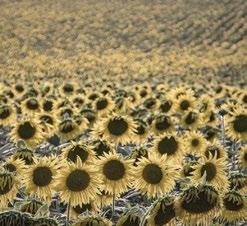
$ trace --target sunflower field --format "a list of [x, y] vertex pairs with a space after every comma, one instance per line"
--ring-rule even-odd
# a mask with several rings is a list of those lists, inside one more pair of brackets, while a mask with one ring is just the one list
[[0, 0], [0, 13], [0, 226], [193, 226], [243, 226], [247, 224], [247, 29], [247, 0], [58, 0]]

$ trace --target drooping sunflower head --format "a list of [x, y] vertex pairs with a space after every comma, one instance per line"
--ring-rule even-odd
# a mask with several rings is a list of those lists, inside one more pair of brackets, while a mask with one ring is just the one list
[[124, 192], [128, 190], [128, 185], [130, 185], [132, 172], [131, 169], [132, 164], [133, 160], [125, 160], [119, 155], [115, 153], [108, 153], [110, 154], [106, 154], [98, 160], [98, 164], [102, 179], [104, 183], [104, 189], [105, 191], [110, 193], [111, 194], [119, 194]]
[[68, 140], [73, 139], [79, 135], [81, 131], [80, 128], [73, 118], [68, 118], [59, 122], [58, 127], [58, 134], [62, 140]]
[[119, 218], [116, 224], [116, 226], [139, 226], [141, 222], [141, 218], [138, 214], [129, 212], [122, 214]]
[[136, 127], [135, 122], [130, 117], [117, 115], [114, 114], [105, 119], [101, 122], [97, 123], [94, 128], [94, 133], [97, 137], [97, 134], [100, 138], [101, 136], [105, 139], [109, 141], [112, 141], [117, 144], [122, 143], [127, 143], [131, 141]]
[[186, 189], [182, 193], [178, 199], [176, 204], [177, 214], [178, 216], [184, 224], [199, 225], [200, 223], [209, 222], [220, 214], [221, 205], [221, 201], [220, 196], [217, 190], [212, 186], [204, 184], [204, 185], [198, 184], [200, 185], [193, 185]]
[[134, 159], [134, 161], [133, 165], [136, 166], [139, 161], [142, 157], [148, 158], [148, 149], [145, 147], [139, 147], [141, 148], [136, 148], [133, 150], [132, 151], [130, 155], [130, 158], [133, 159]]
[[100, 139], [97, 139], [93, 141], [91, 145], [92, 145], [92, 149], [95, 153], [97, 158], [98, 157], [105, 155], [103, 154], [108, 154], [111, 150], [112, 152], [112, 148], [110, 143], [104, 140]]
[[152, 126], [153, 130], [156, 135], [162, 134], [166, 132], [172, 132], [174, 129], [174, 123], [171, 117], [163, 114], [160, 114], [156, 116], [152, 122]]
[[77, 219], [79, 215], [85, 213], [87, 211], [91, 212], [95, 212], [96, 213], [98, 209], [94, 202], [95, 201], [91, 201], [88, 203], [82, 203], [79, 205], [73, 206], [72, 205], [70, 209], [71, 211], [71, 217], [75, 219]]
[[183, 128], [188, 129], [196, 129], [201, 127], [202, 126], [202, 122], [200, 113], [196, 112], [198, 111], [193, 110], [190, 110], [186, 111], [183, 115], [181, 119], [181, 122], [180, 122]]
[[13, 154], [13, 158], [14, 160], [19, 159], [24, 161], [25, 163], [25, 165], [30, 165], [34, 162], [33, 161], [34, 154], [32, 150], [25, 148], [21, 149], [19, 149], [16, 151], [17, 152]]
[[38, 199], [32, 198], [32, 199], [24, 201], [20, 206], [19, 209], [21, 212], [31, 213], [29, 214], [35, 215], [36, 213], [39, 209], [39, 208], [43, 206], [43, 202]]
[[35, 120], [36, 119], [23, 119], [18, 123], [16, 124], [11, 133], [11, 137], [13, 141], [17, 143], [19, 140], [23, 140], [25, 143], [27, 147], [34, 147], [40, 144], [43, 140], [43, 134], [41, 128]]
[[0, 104], [0, 125], [5, 126], [9, 126], [15, 119], [15, 112], [12, 106], [7, 104]]
[[174, 104], [171, 98], [169, 99], [161, 100], [159, 106], [159, 108], [158, 106], [160, 112], [163, 113], [167, 114], [173, 111]]
[[154, 141], [154, 145], [153, 146], [152, 151], [160, 155], [160, 156], [165, 155], [167, 155], [167, 158], [170, 159], [176, 159], [179, 161], [182, 159], [183, 155], [182, 142], [180, 138], [174, 134], [166, 134], [156, 138]]
[[154, 97], [150, 97], [144, 100], [143, 105], [146, 109], [150, 110], [154, 110], [156, 109], [158, 104], [158, 100]]
[[0, 216], [0, 225], [3, 226], [18, 226], [29, 225], [30, 217], [30, 215], [26, 213], [23, 213], [18, 211], [12, 210], [8, 210], [10, 211], [1, 211]]
[[239, 173], [235, 173], [231, 175], [229, 179], [230, 183], [230, 189], [233, 189], [239, 191], [247, 192], [247, 176], [243, 174]]
[[39, 122], [42, 127], [42, 131], [44, 132], [46, 137], [51, 137], [53, 135], [57, 128], [57, 120], [54, 116], [54, 115], [47, 113], [42, 113], [38, 115]]
[[84, 108], [86, 109], [82, 109], [80, 112], [81, 116], [85, 117], [88, 121], [89, 122], [89, 126], [92, 127], [95, 122], [97, 118], [96, 112], [92, 109], [88, 108]]
[[206, 129], [205, 133], [205, 137], [209, 142], [213, 142], [218, 139], [219, 135], [219, 131], [218, 129], [214, 127], [208, 126]]
[[247, 169], [247, 144], [246, 146], [242, 146], [241, 150], [240, 151], [239, 159], [241, 166], [245, 169]]
[[148, 129], [146, 124], [143, 120], [139, 119], [137, 119], [135, 120], [136, 126], [136, 130], [133, 132], [136, 134], [135, 138], [137, 139], [134, 141], [138, 144], [144, 143], [147, 138], [148, 138], [149, 134]]
[[14, 156], [9, 157], [11, 158], [6, 159], [3, 165], [4, 169], [16, 175], [18, 176], [16, 177], [22, 178], [26, 168], [25, 166], [25, 162], [23, 160], [15, 158]]
[[212, 156], [218, 159], [225, 159], [227, 158], [227, 154], [225, 150], [221, 144], [217, 143], [207, 143], [207, 144], [203, 150], [202, 151], [202, 155], [206, 157], [206, 158], [210, 158], [210, 156]]
[[73, 106], [77, 108], [77, 109], [81, 109], [84, 105], [86, 101], [85, 102], [85, 97], [80, 95], [75, 95], [71, 97], [71, 100], [73, 104]]
[[45, 98], [44, 100], [43, 98], [42, 105], [42, 110], [46, 112], [52, 112], [54, 109], [55, 105], [55, 101], [53, 99], [49, 98]]
[[89, 146], [82, 142], [71, 142], [71, 145], [70, 145], [64, 149], [63, 148], [62, 158], [65, 159], [70, 162], [70, 161], [75, 163], [77, 160], [77, 158], [81, 158], [79, 159], [84, 163], [88, 163], [93, 161], [95, 156], [94, 152], [89, 148]]
[[58, 222], [55, 218], [45, 217], [35, 217], [30, 220], [30, 225], [35, 226], [59, 226]]
[[9, 206], [8, 205], [8, 203], [13, 201], [18, 191], [19, 182], [17, 178], [10, 172], [1, 170], [0, 173], [0, 208]]
[[71, 225], [74, 226], [88, 226], [86, 225], [95, 226], [110, 226], [113, 224], [110, 221], [98, 215], [90, 215], [88, 216], [83, 216], [78, 219], [74, 224]]
[[246, 197], [239, 193], [239, 192], [233, 190], [228, 192], [223, 196], [223, 207], [222, 216], [223, 220], [229, 223], [235, 223], [238, 221], [246, 219], [247, 215], [246, 210], [247, 206], [247, 202]]
[[247, 110], [243, 108], [242, 109], [237, 111], [227, 120], [226, 121], [226, 129], [227, 135], [233, 139], [244, 141], [247, 140]]
[[192, 161], [189, 161], [183, 164], [183, 166], [181, 170], [181, 176], [184, 177], [190, 177], [192, 176], [195, 169], [192, 167], [195, 166], [197, 163], [198, 165], [198, 162], [194, 160], [190, 160]]
[[160, 198], [157, 200], [155, 202], [152, 206], [149, 214], [147, 218], [148, 225], [153, 226], [171, 225], [175, 225], [176, 223], [175, 217], [176, 215], [174, 197], [170, 196], [165, 196], [161, 198]]

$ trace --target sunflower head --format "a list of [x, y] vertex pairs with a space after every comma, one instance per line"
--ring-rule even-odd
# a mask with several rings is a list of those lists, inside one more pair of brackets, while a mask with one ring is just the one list
[[13, 155], [13, 159], [20, 159], [24, 161], [26, 165], [30, 165], [34, 162], [33, 161], [34, 154], [32, 150], [25, 148], [23, 149], [16, 150], [18, 151]]
[[178, 200], [177, 207], [177, 213], [179, 217], [185, 224], [188, 223], [195, 223], [192, 225], [196, 225], [202, 222], [209, 221], [218, 215], [218, 210], [221, 206], [221, 200], [218, 191], [212, 186], [204, 184], [200, 184], [198, 185], [193, 185], [183, 191]]
[[94, 154], [92, 151], [85, 143], [81, 142], [76, 143], [72, 142], [72, 144], [67, 147], [63, 150], [64, 158], [66, 158], [67, 161], [70, 161], [75, 163], [77, 160], [77, 158], [81, 158], [80, 159], [83, 163], [87, 161], [87, 162], [91, 160], [94, 156]]
[[74, 138], [79, 135], [81, 131], [78, 125], [73, 118], [67, 118], [63, 120], [58, 124], [58, 134], [62, 140], [69, 140]]
[[33, 147], [39, 145], [43, 140], [43, 135], [41, 129], [36, 121], [32, 119], [24, 119], [15, 125], [14, 129], [12, 130], [11, 135], [12, 139], [16, 142], [19, 140], [23, 140], [25, 143], [27, 147]]
[[73, 224], [71, 225], [74, 226], [88, 226], [86, 225], [95, 226], [111, 226], [111, 222], [104, 218], [98, 215], [91, 215], [87, 216], [83, 216]]
[[141, 222], [141, 218], [138, 214], [134, 213], [130, 213], [132, 212], [130, 210], [129, 212], [122, 214], [118, 220], [116, 226], [139, 226]]
[[233, 189], [238, 191], [242, 191], [246, 192], [247, 190], [247, 176], [243, 174], [239, 173], [235, 173], [237, 174], [232, 174], [229, 179], [230, 183], [230, 189]]
[[133, 150], [132, 151], [130, 155], [130, 158], [133, 159], [134, 159], [134, 161], [133, 165], [136, 166], [139, 161], [142, 157], [148, 158], [148, 149], [144, 147], [139, 147], [141, 148], [136, 148]]
[[29, 213], [33, 215], [37, 214], [36, 213], [39, 209], [39, 208], [43, 206], [43, 204], [40, 200], [36, 199], [32, 198], [34, 199], [28, 200], [26, 201], [21, 204], [19, 208], [21, 212], [24, 212]]
[[247, 169], [247, 145], [245, 146], [243, 146], [240, 151], [239, 159], [240, 163], [243, 168]]
[[11, 105], [3, 104], [1, 104], [0, 107], [0, 125], [6, 126], [10, 124], [13, 119], [14, 121], [14, 111]]
[[171, 132], [174, 128], [173, 123], [171, 117], [163, 114], [160, 114], [155, 117], [155, 118], [152, 122], [153, 129], [155, 133], [156, 134], [160, 134], [166, 132]]
[[30, 225], [35, 226], [59, 226], [59, 225], [56, 219], [48, 217], [35, 217], [30, 220]]
[[7, 226], [14, 226], [29, 225], [30, 217], [30, 215], [26, 213], [18, 212], [20, 211], [9, 210], [11, 211], [4, 211], [0, 213], [0, 225]]
[[93, 141], [92, 144], [92, 148], [95, 153], [97, 157], [103, 156], [104, 154], [108, 154], [112, 149], [111, 144], [106, 141], [101, 139], [97, 139]]
[[147, 220], [149, 226], [150, 225], [155, 226], [159, 226], [169, 224], [174, 225], [176, 221], [175, 218], [176, 213], [175, 212], [175, 202], [174, 197], [169, 196], [165, 196], [165, 197], [159, 199], [155, 201], [156, 202], [152, 205], [150, 213]]

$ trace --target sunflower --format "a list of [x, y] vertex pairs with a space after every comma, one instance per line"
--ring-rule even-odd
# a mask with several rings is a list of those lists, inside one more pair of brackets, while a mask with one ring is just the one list
[[218, 129], [215, 127], [207, 126], [204, 134], [205, 138], [210, 142], [215, 142], [219, 137], [219, 129]]
[[178, 176], [176, 169], [171, 163], [167, 161], [166, 154], [160, 157], [156, 154], [151, 154], [148, 158], [142, 157], [133, 170], [135, 173], [132, 182], [133, 187], [138, 190], [141, 190], [142, 193], [146, 193], [149, 198], [156, 197], [164, 194], [168, 192], [172, 191], [175, 185], [175, 180]]
[[41, 104], [42, 108], [43, 111], [48, 112], [52, 112], [54, 109], [55, 105], [55, 101], [53, 99], [49, 98], [45, 98], [45, 100], [44, 98]]
[[36, 97], [30, 97], [28, 98], [22, 102], [22, 106], [21, 107], [24, 111], [25, 112], [29, 114], [31, 113], [31, 114], [39, 112], [41, 108], [39, 101]]
[[106, 96], [102, 97], [99, 97], [95, 100], [93, 104], [93, 108], [97, 114], [101, 116], [106, 115], [111, 112], [114, 108], [114, 103], [110, 97]]
[[95, 153], [96, 157], [99, 157], [105, 155], [103, 154], [108, 154], [111, 150], [112, 152], [112, 147], [110, 143], [104, 140], [100, 139], [95, 139], [97, 140], [92, 141], [91, 146], [93, 147], [91, 147], [92, 149]]
[[25, 86], [24, 85], [19, 83], [20, 84], [16, 84], [14, 87], [16, 96], [20, 96], [23, 95], [23, 94], [25, 90]]
[[229, 223], [233, 224], [241, 220], [246, 220], [247, 216], [247, 210], [246, 212], [247, 206], [247, 202], [246, 197], [240, 194], [239, 192], [235, 191], [230, 191], [223, 195], [223, 206], [222, 215], [223, 220]]
[[222, 205], [219, 193], [213, 186], [204, 184], [204, 185], [198, 184], [200, 185], [193, 185], [188, 188], [182, 192], [176, 202], [176, 211], [177, 215], [181, 220], [183, 224], [188, 225], [208, 225], [208, 222], [211, 222], [212, 219], [220, 215], [220, 210]]
[[77, 110], [78, 109], [75, 109], [70, 106], [66, 106], [61, 108], [58, 110], [58, 117], [63, 119], [66, 118], [72, 117], [78, 113]]
[[205, 95], [201, 96], [199, 100], [199, 104], [198, 108], [200, 113], [202, 113], [206, 116], [207, 115], [213, 110], [214, 110], [214, 103], [212, 99], [212, 97], [211, 99], [208, 95]]
[[235, 173], [231, 175], [229, 179], [230, 183], [230, 189], [232, 189], [243, 192], [247, 192], [247, 176], [243, 174], [239, 173]]
[[1, 169], [0, 174], [0, 208], [7, 207], [9, 202], [12, 202], [16, 196], [20, 183], [16, 176], [13, 175], [13, 173], [6, 171], [5, 171]]
[[238, 158], [241, 166], [242, 168], [247, 169], [247, 144], [246, 146], [242, 146], [240, 150], [240, 153]]
[[74, 104], [72, 105], [78, 109], [81, 109], [84, 105], [86, 101], [84, 96], [79, 95], [75, 95], [71, 97], [71, 102]]
[[183, 141], [186, 152], [190, 153], [194, 155], [201, 155], [202, 152], [206, 147], [207, 140], [204, 138], [203, 134], [197, 131], [193, 131], [185, 133], [184, 138], [183, 136]]
[[59, 189], [60, 195], [62, 202], [71, 203], [71, 206], [76, 206], [82, 203], [87, 203], [91, 201], [89, 200], [94, 200], [99, 192], [99, 188], [101, 188], [101, 182], [100, 177], [98, 171], [98, 167], [94, 167], [89, 165], [83, 164], [80, 158], [77, 158], [76, 163], [68, 163], [61, 169], [59, 171], [56, 177], [56, 183], [55, 187]]
[[147, 139], [149, 135], [148, 129], [146, 124], [143, 120], [139, 119], [137, 119], [135, 120], [136, 126], [135, 135], [136, 135], [134, 139], [136, 144], [140, 144], [145, 142]]
[[26, 148], [24, 148], [17, 150], [13, 155], [13, 159], [15, 160], [19, 159], [24, 161], [25, 165], [29, 165], [33, 164], [33, 159], [34, 155], [33, 151]]
[[202, 121], [200, 113], [199, 113], [195, 110], [189, 110], [185, 112], [184, 112], [181, 118], [180, 123], [182, 128], [189, 129], [193, 129], [191, 130], [199, 128], [202, 126]]
[[128, 186], [130, 185], [132, 172], [131, 167], [133, 160], [125, 160], [119, 155], [115, 153], [108, 153], [110, 154], [106, 154], [100, 158], [97, 162], [101, 176], [104, 186], [104, 190], [109, 193], [115, 195], [117, 195], [124, 192], [128, 190]]
[[29, 213], [33, 215], [35, 215], [40, 208], [44, 205], [42, 201], [41, 201], [37, 199], [33, 198], [28, 200], [27, 200], [22, 203], [21, 204], [19, 208], [20, 211], [23, 212]]
[[149, 214], [147, 218], [148, 225], [151, 226], [164, 226], [162, 225], [175, 226], [176, 224], [176, 222], [175, 215], [176, 217], [174, 197], [170, 196], [166, 196], [156, 200], [155, 202], [152, 206]]
[[56, 219], [48, 217], [38, 217], [34, 216], [36, 217], [32, 218], [31, 219], [28, 224], [28, 225], [37, 226], [59, 226], [58, 221]]
[[122, 144], [127, 143], [131, 141], [135, 131], [136, 126], [135, 122], [129, 117], [114, 114], [105, 119], [102, 119], [102, 122], [98, 122], [95, 126], [93, 130], [94, 134], [94, 136], [101, 137], [106, 140], [114, 142], [116, 144]]
[[57, 129], [57, 121], [53, 114], [47, 113], [40, 113], [38, 116], [38, 118], [39, 122], [42, 127], [42, 130], [45, 135], [45, 136], [49, 138], [50, 137], [54, 134]]
[[75, 161], [76, 163], [78, 156], [82, 162], [83, 163], [92, 163], [95, 158], [95, 153], [83, 142], [82, 141], [76, 142], [71, 141], [71, 144], [62, 150], [62, 158], [75, 163]]
[[64, 96], [68, 96], [73, 95], [76, 89], [76, 85], [73, 83], [64, 83], [61, 87], [60, 91], [63, 97]]
[[193, 183], [197, 183], [205, 177], [206, 182], [211, 185], [220, 190], [227, 191], [229, 188], [229, 182], [226, 173], [226, 162], [224, 159], [220, 158], [217, 159], [215, 155], [213, 158], [211, 154], [209, 158], [203, 157], [201, 158], [201, 162], [192, 167], [194, 170], [192, 174], [191, 179]]
[[137, 214], [129, 212], [127, 213], [125, 213], [120, 216], [116, 224], [116, 226], [140, 226], [141, 221], [141, 217]]
[[[113, 195], [108, 192], [104, 190], [100, 190], [100, 192], [94, 200], [95, 205], [101, 209], [104, 207], [111, 205], [112, 205], [113, 199]], [[120, 196], [120, 194], [116, 194], [115, 197], [116, 201]]]
[[3, 226], [18, 226], [29, 225], [30, 217], [30, 215], [26, 213], [19, 212], [19, 211], [12, 210], [8, 210], [6, 211], [1, 211], [0, 216], [0, 225]]
[[207, 158], [211, 157], [210, 156], [211, 154], [214, 158], [215, 157], [218, 159], [227, 159], [227, 153], [223, 146], [220, 144], [215, 142], [213, 143], [207, 143], [206, 147], [202, 150], [201, 154]]
[[130, 158], [133, 159], [134, 159], [134, 161], [133, 165], [136, 166], [137, 166], [137, 164], [140, 160], [143, 157], [148, 158], [148, 152], [149, 152], [147, 148], [145, 147], [141, 147], [133, 149], [130, 155]]
[[241, 110], [236, 111], [233, 115], [226, 120], [226, 132], [229, 137], [233, 139], [244, 141], [247, 140], [247, 109], [243, 109], [240, 111]]
[[71, 225], [74, 226], [112, 226], [112, 223], [108, 220], [98, 215], [91, 215], [87, 216], [83, 216], [78, 219], [80, 220], [78, 220], [73, 224]]
[[179, 96], [175, 103], [175, 110], [176, 108], [177, 112], [181, 112], [182, 113], [190, 109], [194, 109], [196, 105], [196, 101], [194, 97], [191, 95], [187, 94], [183, 94]]
[[24, 174], [26, 169], [25, 162], [23, 160], [19, 159], [17, 159], [13, 156], [12, 156], [6, 160], [5, 161], [3, 164], [4, 169], [14, 174], [19, 178], [22, 178]]
[[70, 209], [71, 218], [76, 219], [77, 219], [79, 215], [87, 211], [90, 212], [96, 212], [94, 213], [98, 212], [98, 209], [94, 202], [95, 201], [91, 201], [87, 203], [82, 203], [79, 205], [75, 206], [71, 206]]
[[191, 160], [185, 163], [183, 163], [181, 170], [181, 177], [183, 178], [187, 177], [191, 177], [192, 176], [195, 169], [192, 167], [195, 166], [197, 163], [198, 165], [198, 162], [194, 160]]
[[51, 197], [55, 191], [54, 182], [54, 178], [57, 173], [57, 171], [59, 167], [57, 159], [54, 156], [50, 157], [43, 157], [38, 159], [34, 157], [34, 163], [31, 167], [27, 169], [25, 174], [24, 183], [26, 186], [26, 191], [32, 195], [37, 195], [45, 200], [49, 202], [51, 199]]
[[174, 121], [173, 121], [171, 116], [169, 116], [162, 114], [158, 114], [160, 115], [155, 116], [154, 120], [152, 122], [152, 128], [154, 132], [155, 136], [156, 135], [162, 134], [166, 132], [166, 133], [173, 132], [174, 128]]
[[14, 120], [15, 122], [15, 119], [16, 115], [14, 110], [12, 106], [7, 104], [0, 104], [0, 125], [5, 126], [9, 126]]
[[173, 112], [174, 108], [174, 104], [171, 98], [167, 99], [169, 98], [162, 100], [161, 100], [159, 104], [158, 108], [161, 113], [168, 114], [172, 112]]
[[97, 116], [96, 117], [96, 113], [93, 109], [85, 108], [80, 111], [80, 115], [84, 118], [88, 120], [89, 124], [88, 128], [89, 127], [92, 127], [94, 124], [96, 120]]
[[58, 127], [58, 133], [59, 137], [63, 140], [69, 140], [73, 139], [79, 135], [82, 132], [79, 125], [77, 124], [73, 118], [67, 118], [59, 122]]
[[41, 129], [35, 119], [29, 119], [27, 118], [20, 121], [20, 122], [15, 125], [11, 132], [11, 139], [15, 142], [17, 143], [19, 140], [23, 140], [25, 142], [26, 146], [31, 148], [36, 146], [40, 144], [43, 140], [43, 134]]
[[143, 105], [144, 107], [150, 111], [151, 110], [155, 111], [157, 108], [159, 102], [158, 101], [155, 97], [148, 97], [148, 98], [144, 100]]
[[152, 151], [155, 153], [157, 153], [161, 156], [166, 154], [168, 160], [175, 160], [179, 162], [183, 157], [184, 154], [182, 146], [183, 148], [183, 146], [181, 138], [180, 138], [174, 134], [165, 134], [156, 138], [155, 138], [153, 146], [151, 150]]
[[115, 108], [114, 106], [114, 112], [125, 114], [129, 108], [130, 108], [131, 104], [129, 99], [124, 97], [118, 97], [114, 99], [115, 105], [114, 103]]

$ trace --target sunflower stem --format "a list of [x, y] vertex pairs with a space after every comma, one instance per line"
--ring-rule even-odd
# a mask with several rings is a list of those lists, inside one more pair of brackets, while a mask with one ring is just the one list
[[66, 226], [69, 226], [70, 214], [71, 200], [69, 200], [67, 212], [67, 217]]
[[113, 193], [112, 207], [112, 219], [114, 217], [115, 211], [115, 190]]

